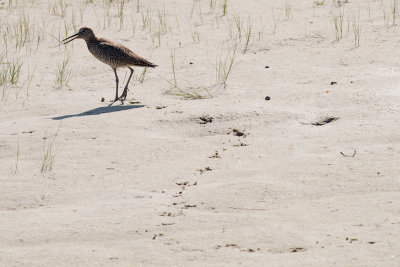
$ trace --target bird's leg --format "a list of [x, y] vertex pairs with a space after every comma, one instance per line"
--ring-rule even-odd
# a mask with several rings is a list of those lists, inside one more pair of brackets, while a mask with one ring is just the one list
[[131, 67], [127, 67], [130, 69], [130, 75], [127, 82], [123, 92], [119, 99], [126, 99], [127, 96], [128, 86], [129, 83], [134, 71]]
[[118, 96], [118, 89], [119, 81], [117, 73], [116, 68], [113, 68], [115, 74], [116, 82], [116, 94], [114, 102], [118, 100], [119, 99]]

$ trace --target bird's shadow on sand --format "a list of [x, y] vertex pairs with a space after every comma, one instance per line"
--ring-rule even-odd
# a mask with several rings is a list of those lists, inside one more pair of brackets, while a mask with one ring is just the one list
[[78, 117], [96, 115], [100, 115], [100, 114], [116, 112], [128, 110], [137, 108], [141, 108], [145, 106], [146, 105], [119, 105], [117, 106], [110, 106], [100, 107], [83, 112], [75, 114], [66, 115], [54, 117], [51, 119], [56, 120], [61, 120], [73, 117]]

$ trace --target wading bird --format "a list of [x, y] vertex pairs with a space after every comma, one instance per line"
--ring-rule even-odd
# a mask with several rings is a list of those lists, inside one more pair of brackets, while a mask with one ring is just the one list
[[[96, 37], [91, 28], [84, 27], [80, 29], [79, 28], [79, 32], [63, 40], [62, 41], [66, 44], [76, 39], [82, 39], [86, 42], [88, 49], [97, 59], [106, 64], [110, 66], [113, 70], [115, 74], [116, 82], [116, 93], [115, 97], [114, 102], [118, 100], [125, 100], [127, 95], [128, 85], [133, 74], [133, 70], [131, 66], [156, 68], [158, 66], [141, 57], [137, 55], [129, 49], [121, 44], [115, 43], [109, 40], [101, 38]], [[122, 67], [128, 67], [130, 70], [130, 75], [126, 84], [123, 92], [119, 98], [118, 96], [118, 89], [119, 81], [117, 73], [117, 69]]]

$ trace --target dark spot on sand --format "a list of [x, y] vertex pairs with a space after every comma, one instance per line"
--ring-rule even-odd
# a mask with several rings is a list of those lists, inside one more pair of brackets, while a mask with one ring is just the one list
[[241, 131], [236, 129], [233, 129], [232, 131], [235, 136], [239, 136], [239, 137], [244, 135], [244, 132]]
[[213, 119], [213, 117], [209, 116], [203, 116], [199, 118], [201, 120], [200, 124], [203, 124], [212, 123]]
[[312, 125], [316, 126], [320, 126], [330, 123], [339, 119], [339, 117], [331, 117], [327, 116], [329, 117], [323, 117], [315, 122], [311, 123]]
[[297, 248], [291, 248], [291, 252], [293, 253], [298, 252], [305, 250], [306, 249], [299, 247], [295, 247]]

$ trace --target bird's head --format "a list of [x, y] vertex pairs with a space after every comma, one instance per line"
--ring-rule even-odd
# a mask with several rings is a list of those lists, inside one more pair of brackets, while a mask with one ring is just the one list
[[79, 29], [78, 33], [75, 34], [66, 38], [67, 39], [62, 40], [64, 43], [65, 44], [76, 39], [85, 39], [83, 40], [88, 41], [92, 38], [95, 37], [95, 36], [91, 28], [85, 27]]

